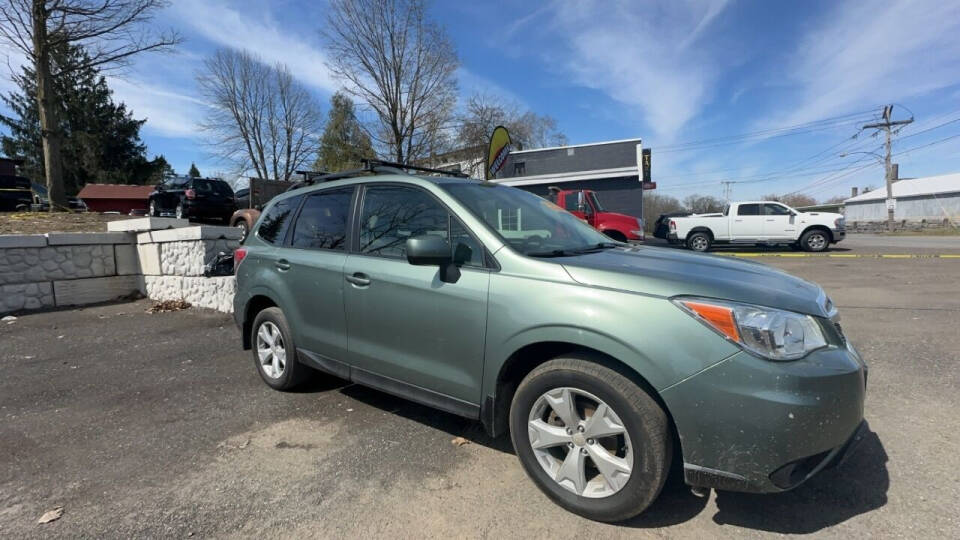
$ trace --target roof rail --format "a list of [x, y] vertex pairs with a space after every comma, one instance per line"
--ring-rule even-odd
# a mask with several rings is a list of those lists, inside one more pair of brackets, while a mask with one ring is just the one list
[[366, 158], [361, 160], [362, 167], [338, 172], [314, 171], [295, 171], [305, 179], [291, 186], [287, 191], [321, 182], [325, 182], [340, 179], [360, 176], [373, 173], [411, 174], [407, 171], [425, 172], [469, 179], [469, 175], [462, 172], [432, 168]]

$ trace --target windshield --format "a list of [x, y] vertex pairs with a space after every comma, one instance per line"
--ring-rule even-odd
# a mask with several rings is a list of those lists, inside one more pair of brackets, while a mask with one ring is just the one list
[[444, 189], [481, 219], [517, 252], [532, 256], [563, 256], [604, 247], [610, 243], [610, 239], [573, 215], [545, 199], [519, 189], [493, 184], [441, 184]]
[[592, 191], [588, 193], [592, 202], [595, 212], [606, 212], [605, 208], [601, 204], [595, 192]]

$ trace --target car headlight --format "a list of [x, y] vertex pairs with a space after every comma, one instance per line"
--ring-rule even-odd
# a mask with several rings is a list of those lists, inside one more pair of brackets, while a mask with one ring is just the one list
[[676, 305], [730, 341], [757, 355], [771, 360], [784, 361], [799, 359], [813, 351], [825, 347], [827, 343], [819, 324], [809, 315], [754, 305], [698, 298], [683, 297], [672, 300]]

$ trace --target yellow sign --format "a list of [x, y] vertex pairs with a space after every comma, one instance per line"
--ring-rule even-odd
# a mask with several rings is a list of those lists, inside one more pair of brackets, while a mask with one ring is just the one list
[[494, 177], [497, 173], [502, 168], [511, 149], [511, 142], [509, 134], [506, 128], [502, 126], [497, 126], [493, 131], [490, 139], [485, 178], [488, 180]]

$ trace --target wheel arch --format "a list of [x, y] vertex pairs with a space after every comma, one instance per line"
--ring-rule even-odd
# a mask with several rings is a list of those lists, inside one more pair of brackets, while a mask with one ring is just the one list
[[[664, 411], [667, 416], [672, 436], [676, 440], [678, 435], [671, 413], [662, 397], [647, 377], [613, 355], [599, 349], [582, 345], [568, 341], [539, 341], [526, 344], [512, 353], [500, 366], [495, 382], [494, 393], [485, 395], [481, 408], [481, 421], [489, 435], [496, 437], [508, 431], [510, 406], [517, 388], [524, 377], [537, 367], [548, 361], [561, 356], [576, 357], [602, 365], [619, 373], [634, 382], [650, 395]], [[678, 443], [673, 448], [680, 448]]]
[[612, 227], [607, 227], [600, 229], [600, 232], [615, 240], [623, 242], [627, 242], [627, 236], [624, 232], [619, 229]]
[[813, 230], [821, 230], [826, 233], [829, 244], [834, 242], [833, 234], [829, 227], [825, 225], [821, 224], [814, 224], [805, 228], [801, 233], [798, 239], [798, 243], [802, 239], [804, 235]]
[[262, 293], [258, 293], [253, 295], [247, 302], [244, 308], [244, 315], [242, 321], [242, 342], [244, 350], [249, 350], [252, 346], [252, 325], [254, 320], [259, 312], [270, 307], [278, 307], [279, 304], [270, 296]]
[[703, 226], [698, 226], [693, 228], [687, 233], [686, 237], [688, 238], [692, 235], [696, 233], [702, 232], [707, 234], [710, 238], [711, 242], [713, 242], [715, 238], [713, 232], [710, 228]]

